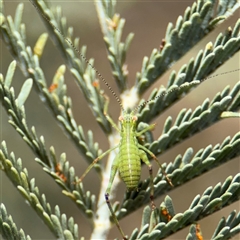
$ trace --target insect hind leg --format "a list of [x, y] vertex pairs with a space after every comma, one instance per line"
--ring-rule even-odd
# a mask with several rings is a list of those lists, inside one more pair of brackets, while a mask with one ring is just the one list
[[171, 181], [171, 180], [167, 175], [167, 174], [163, 168], [161, 164], [155, 155], [149, 150], [145, 147], [139, 144], [138, 147], [139, 145], [139, 149], [140, 148], [146, 152], [149, 153], [149, 154], [157, 163], [162, 172], [170, 186], [173, 187], [174, 187], [174, 186]]
[[[141, 148], [141, 150], [139, 150], [139, 155], [143, 162], [148, 166], [150, 179], [150, 194], [151, 208], [155, 218], [155, 222], [157, 225], [158, 220], [159, 220], [157, 215], [156, 206], [154, 202], [154, 190], [153, 175], [152, 166], [149, 160], [148, 159], [146, 152], [150, 154], [158, 163], [158, 160], [154, 158], [156, 158], [156, 156], [147, 149], [145, 151], [145, 147], [144, 147], [140, 145], [139, 144], [139, 148]], [[172, 186], [172, 184], [170, 180], [166, 175], [165, 171], [164, 170], [165, 175], [169, 180]], [[162, 170], [163, 171], [161, 164], [159, 163]]]
[[143, 162], [148, 166], [150, 179], [150, 196], [151, 204], [151, 208], [153, 211], [156, 207], [154, 201], [154, 190], [153, 179], [153, 175], [152, 166], [146, 154], [143, 150], [140, 150], [139, 153], [139, 155]]
[[109, 181], [105, 195], [105, 199], [112, 216], [113, 219], [118, 229], [122, 236], [123, 240], [127, 240], [127, 238], [124, 233], [122, 229], [116, 216], [116, 215], [113, 210], [112, 205], [109, 199], [110, 194], [112, 185], [118, 169], [119, 155], [116, 155], [115, 159], [114, 160], [111, 168], [111, 172]]
[[127, 240], [127, 237], [125, 236], [123, 231], [115, 214], [112, 207], [111, 203], [109, 199], [109, 193], [106, 192], [105, 195], [105, 199], [109, 209], [111, 213], [115, 223], [122, 236], [123, 240]]

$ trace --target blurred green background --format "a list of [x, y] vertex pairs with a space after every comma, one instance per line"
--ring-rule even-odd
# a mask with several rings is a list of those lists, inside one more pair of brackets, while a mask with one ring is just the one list
[[[175, 24], [176, 20], [193, 1], [164, 2], [160, 1], [118, 1], [117, 10], [126, 21], [123, 38], [131, 31], [136, 33], [127, 57], [129, 76], [129, 87], [135, 82], [136, 71], [140, 71], [143, 57], [149, 56], [153, 48], [158, 48], [165, 35], [166, 26], [170, 21]], [[90, 226], [76, 206], [66, 197], [62, 195], [61, 190], [34, 160], [35, 157], [27, 145], [8, 123], [8, 118], [5, 111], [1, 106], [0, 113], [0, 140], [7, 142], [9, 152], [14, 151], [16, 157], [22, 159], [24, 166], [28, 169], [30, 178], [35, 178], [40, 191], [45, 194], [52, 207], [56, 205], [60, 206], [62, 213], [67, 213], [68, 217], [72, 216], [79, 225], [79, 236], [83, 236], [89, 240], [91, 232]], [[111, 75], [109, 64], [93, 1], [51, 1], [53, 5], [61, 5], [69, 24], [74, 27], [75, 36], [80, 36], [81, 44], [88, 45], [87, 56], [95, 58], [95, 66], [118, 94], [116, 85]], [[28, 126], [35, 126], [38, 136], [43, 135], [47, 146], [54, 146], [58, 157], [64, 151], [67, 155], [67, 159], [75, 169], [78, 175], [82, 174], [88, 165], [79, 154], [58, 126], [52, 116], [45, 108], [34, 90], [32, 90], [30, 96], [25, 105], [28, 122]], [[12, 215], [15, 223], [34, 239], [54, 239], [52, 234], [27, 204], [2, 172], [1, 173], [0, 196], [1, 200], [6, 206], [8, 213]], [[198, 194], [202, 194], [207, 187], [222, 182], [230, 175], [235, 175], [239, 170], [239, 158], [228, 163], [176, 189], [169, 193], [175, 204], [175, 212], [182, 212], [186, 210], [194, 197]], [[161, 132], [164, 121], [170, 114], [174, 120], [181, 108], [193, 109], [202, 103], [205, 98], [210, 98], [227, 85], [233, 86], [239, 79], [239, 72], [229, 74], [210, 79], [202, 84], [184, 99], [156, 119], [157, 127], [153, 133], [157, 138]], [[177, 146], [161, 156], [160, 162], [172, 162], [178, 154], [183, 154], [189, 146], [193, 147], [195, 152], [208, 145], [220, 143], [228, 136], [233, 136], [239, 129], [239, 119], [228, 119], [219, 123]], [[97, 124], [71, 74], [67, 71], [65, 75], [65, 80], [68, 87], [68, 93], [73, 101], [74, 115], [77, 123], [83, 126], [86, 133], [90, 128], [94, 133], [94, 140], [100, 143], [100, 147], [104, 150], [108, 149], [107, 139]], [[46, 31], [37, 13], [29, 1], [24, 1], [24, 10], [23, 21], [26, 25], [28, 45], [33, 47], [39, 35]], [[64, 63], [59, 53], [49, 39], [40, 63], [50, 86], [54, 74], [58, 67]], [[210, 41], [214, 41], [218, 32], [224, 31], [229, 26], [233, 26], [239, 16], [239, 11], [197, 46], [176, 64], [171, 68], [177, 70]], [[202, 231], [205, 239], [209, 239], [222, 216], [227, 216], [234, 209], [239, 209], [239, 202], [200, 221]], [[120, 222], [126, 234], [130, 235], [133, 229], [140, 226], [142, 209], [127, 217]], [[99, 180], [94, 171], [91, 171], [84, 180], [84, 187], [98, 196], [99, 186]], [[9, 63], [13, 60], [2, 41], [1, 44], [1, 59], [0, 69], [4, 76]], [[239, 68], [239, 53], [217, 71], [219, 73]], [[120, 108], [109, 92], [105, 90], [111, 99], [109, 112], [117, 122]], [[16, 96], [25, 79], [21, 72], [17, 69], [13, 82]], [[5, 1], [5, 14], [13, 16], [17, 5], [20, 1]], [[169, 239], [185, 239], [189, 228], [172, 235]], [[126, 188], [122, 182], [118, 191], [116, 199], [120, 201]], [[151, 89], [155, 86], [166, 85], [170, 70]], [[113, 227], [108, 240], [120, 236], [116, 227]], [[142, 178], [148, 177], [148, 171], [145, 166], [142, 170]], [[157, 198], [156, 202], [157, 206], [162, 202], [163, 198]], [[158, 169], [154, 163], [154, 174]], [[150, 89], [144, 97], [147, 98]]]

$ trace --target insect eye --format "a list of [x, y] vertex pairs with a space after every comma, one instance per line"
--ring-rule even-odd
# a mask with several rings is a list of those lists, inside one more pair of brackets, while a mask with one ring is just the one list
[[137, 116], [133, 116], [132, 119], [133, 121], [137, 121], [138, 120]]
[[119, 119], [119, 121], [123, 121], [124, 120], [123, 116], [120, 116]]

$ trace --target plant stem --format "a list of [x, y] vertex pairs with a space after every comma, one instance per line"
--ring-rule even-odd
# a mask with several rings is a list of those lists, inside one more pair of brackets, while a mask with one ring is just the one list
[[[100, 189], [97, 206], [97, 209], [95, 217], [93, 221], [94, 221], [94, 228], [91, 237], [92, 240], [97, 239], [107, 239], [108, 234], [111, 228], [112, 224], [110, 220], [110, 212], [105, 200], [105, 192], [107, 188], [109, 182], [109, 178], [111, 170], [111, 167], [117, 153], [117, 150], [113, 150], [109, 155], [106, 166], [103, 172], [103, 176], [101, 184]], [[109, 134], [109, 139], [110, 147], [112, 147], [116, 146], [119, 142], [120, 137], [119, 133], [116, 132], [110, 135]], [[116, 194], [117, 186], [120, 182], [121, 181], [119, 175], [117, 174], [114, 180], [111, 191], [111, 199], [114, 199]]]

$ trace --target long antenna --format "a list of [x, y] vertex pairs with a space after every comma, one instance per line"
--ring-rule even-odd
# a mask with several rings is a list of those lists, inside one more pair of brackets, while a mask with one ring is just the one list
[[57, 27], [52, 23], [50, 21], [46, 15], [40, 11], [38, 7], [36, 5], [32, 0], [29, 0], [35, 8], [38, 13], [54, 28], [63, 38], [78, 54], [97, 74], [98, 76], [101, 80], [107, 87], [114, 97], [119, 104], [123, 112], [124, 110], [123, 105], [120, 99], [117, 95], [113, 90], [112, 88], [101, 74], [89, 61], [81, 52], [77, 49], [69, 38], [65, 37], [58, 27]]
[[234, 70], [228, 71], [212, 75], [204, 78], [200, 80], [195, 80], [191, 82], [184, 82], [186, 83], [176, 87], [170, 90], [162, 93], [163, 94], [158, 95], [152, 99], [146, 101], [136, 107], [132, 110], [132, 113], [136, 112], [139, 109], [143, 107], [149, 103], [150, 102], [155, 100], [172, 92], [177, 90], [177, 89], [179, 90], [184, 87], [187, 86], [184, 84], [192, 85], [198, 85], [208, 79], [223, 75], [230, 73], [232, 73], [240, 70], [240, 69], [236, 69]]

